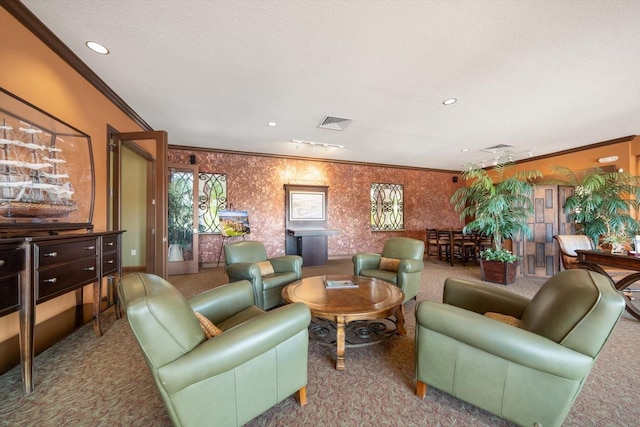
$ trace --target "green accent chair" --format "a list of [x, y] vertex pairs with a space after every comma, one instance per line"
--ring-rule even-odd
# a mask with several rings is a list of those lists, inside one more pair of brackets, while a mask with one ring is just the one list
[[[282, 297], [282, 290], [286, 285], [301, 279], [303, 258], [297, 255], [288, 255], [271, 258], [267, 258], [265, 247], [261, 242], [253, 241], [241, 241], [224, 246], [226, 273], [230, 281], [247, 280], [252, 283], [257, 307], [258, 306], [265, 311], [285, 303]], [[269, 261], [274, 270], [273, 274], [262, 275], [257, 263]]]
[[[424, 241], [404, 237], [390, 238], [385, 243], [383, 249], [382, 254], [366, 253], [358, 253], [352, 257], [355, 276], [363, 276], [381, 279], [395, 284], [404, 292], [405, 298], [404, 302], [416, 297], [420, 287], [421, 281], [421, 274], [424, 267]], [[400, 260], [396, 271], [381, 269], [381, 260], [383, 257], [389, 259]]]
[[[217, 287], [186, 300], [176, 288], [162, 278], [151, 274], [133, 273], [124, 276], [118, 286], [119, 297], [126, 310], [129, 323], [139, 344], [163, 402], [174, 426], [238, 426], [244, 424], [294, 393], [302, 406], [306, 403], [308, 344], [308, 327], [311, 317], [307, 306], [300, 303], [292, 304], [267, 312], [255, 306], [252, 286], [247, 280]], [[221, 334], [207, 340], [194, 311], [199, 312], [222, 330]]]
[[[428, 384], [445, 392], [522, 426], [560, 426], [564, 421], [604, 345], [615, 327], [625, 307], [624, 298], [612, 287], [606, 276], [581, 269], [562, 271], [546, 281], [532, 299], [515, 294], [503, 288], [480, 282], [473, 282], [450, 278], [445, 281], [443, 303], [423, 300], [416, 305], [415, 369], [417, 380], [416, 394], [424, 399]], [[488, 312], [500, 313], [521, 320], [520, 328], [482, 315]]]

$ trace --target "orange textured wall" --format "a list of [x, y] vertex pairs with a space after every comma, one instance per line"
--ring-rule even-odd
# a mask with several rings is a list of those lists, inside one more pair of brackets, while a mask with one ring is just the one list
[[[105, 229], [107, 214], [107, 186], [106, 182], [107, 154], [107, 123], [122, 132], [142, 130], [137, 125], [30, 32], [2, 8], [0, 8], [0, 86], [30, 103], [89, 135], [91, 139], [94, 159], [95, 179], [95, 197], [93, 223], [96, 230]], [[35, 315], [38, 323], [57, 314], [67, 308], [75, 305], [75, 295], [70, 293], [39, 305]], [[0, 341], [17, 333], [18, 313], [13, 313], [0, 319]], [[91, 292], [85, 291], [86, 301], [92, 301]]]
[[[190, 154], [195, 154], [200, 172], [219, 173], [227, 174], [227, 188], [229, 200], [234, 209], [248, 210], [251, 226], [251, 239], [264, 242], [269, 256], [282, 255], [285, 251], [285, 215], [284, 184], [328, 185], [328, 228], [338, 230], [340, 235], [328, 237], [328, 249], [330, 257], [350, 256], [356, 252], [365, 251], [380, 252], [384, 241], [390, 237], [406, 236], [425, 240], [425, 227], [456, 227], [462, 223], [448, 201], [453, 193], [461, 184], [452, 182], [453, 173], [294, 159], [200, 151], [191, 151], [175, 147], [169, 150], [169, 162], [187, 164]], [[372, 182], [404, 184], [404, 211], [405, 231], [391, 232], [374, 232], [370, 230], [369, 219], [370, 186]], [[216, 262], [221, 242], [220, 235], [200, 235], [200, 263]]]
[[90, 135], [93, 149], [95, 176], [95, 201], [93, 222], [96, 230], [106, 229], [106, 208], [107, 123], [124, 133], [143, 130], [29, 31], [4, 10], [0, 7], [0, 86], [59, 119]]
[[[547, 177], [552, 175], [552, 169], [554, 165], [564, 166], [574, 171], [577, 171], [597, 167], [615, 165], [616, 169], [621, 168], [634, 175], [638, 175], [639, 172], [636, 164], [638, 155], [640, 157], [640, 136], [636, 136], [633, 140], [629, 141], [602, 146], [568, 154], [560, 155], [545, 159], [535, 160], [528, 162], [519, 163], [515, 169], [520, 170], [538, 170]], [[611, 156], [618, 156], [618, 160], [612, 163], [600, 164], [597, 159]]]

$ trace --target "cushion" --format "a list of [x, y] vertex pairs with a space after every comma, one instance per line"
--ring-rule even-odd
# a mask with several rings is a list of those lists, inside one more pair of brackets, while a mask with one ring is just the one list
[[381, 257], [379, 267], [381, 270], [392, 271], [397, 272], [399, 264], [401, 261], [400, 259]]
[[274, 274], [274, 270], [272, 264], [268, 261], [265, 261], [261, 262], [255, 263], [257, 264], [260, 270], [261, 276], [269, 275]]
[[207, 339], [214, 337], [224, 332], [220, 329], [207, 318], [199, 312], [194, 312], [199, 321]]
[[521, 320], [517, 318], [512, 316], [494, 312], [486, 312], [484, 315], [488, 317], [506, 324], [517, 327], [521, 327], [522, 321]]

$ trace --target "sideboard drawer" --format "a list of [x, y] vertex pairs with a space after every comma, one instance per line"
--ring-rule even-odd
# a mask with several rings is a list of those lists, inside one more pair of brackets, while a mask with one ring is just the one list
[[0, 250], [0, 277], [2, 277], [19, 274], [23, 268], [24, 256], [24, 250], [20, 247], [16, 247], [16, 248]]
[[103, 254], [103, 263], [102, 267], [103, 269], [102, 274], [104, 275], [112, 273], [118, 271], [118, 252], [113, 252], [111, 253], [107, 253]]
[[98, 281], [97, 260], [97, 256], [58, 266], [39, 270], [36, 274], [36, 280], [38, 292], [37, 297], [38, 304], [43, 301], [70, 291], [80, 287], [85, 284]]
[[102, 239], [102, 243], [103, 247], [102, 248], [103, 252], [116, 251], [118, 248], [118, 235], [113, 235], [115, 236], [104, 236]]
[[48, 244], [41, 244], [37, 245], [38, 255], [38, 265], [41, 267], [76, 260], [80, 258], [97, 255], [97, 240], [94, 238], [70, 242], [64, 242]]
[[19, 289], [19, 275], [0, 279], [0, 317], [18, 310], [20, 306]]

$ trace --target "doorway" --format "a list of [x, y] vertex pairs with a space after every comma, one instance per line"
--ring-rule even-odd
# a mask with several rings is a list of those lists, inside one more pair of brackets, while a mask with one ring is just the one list
[[[108, 229], [122, 229], [128, 231], [124, 235], [131, 244], [137, 247], [123, 245], [123, 259], [137, 260], [134, 269], [154, 274], [167, 279], [167, 224], [166, 220], [167, 192], [166, 168], [167, 162], [167, 134], [163, 131], [120, 133], [110, 128], [109, 132], [108, 179]], [[125, 195], [131, 188], [136, 194], [132, 198], [130, 194]]]

